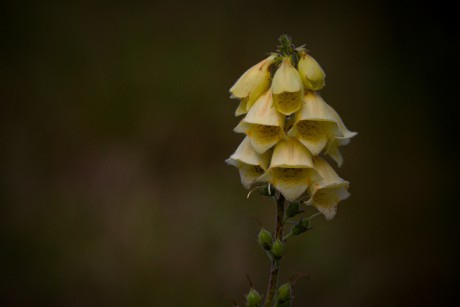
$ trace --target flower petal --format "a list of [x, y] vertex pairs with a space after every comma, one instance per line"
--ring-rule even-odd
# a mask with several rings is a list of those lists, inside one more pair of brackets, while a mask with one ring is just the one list
[[255, 182], [257, 178], [264, 174], [264, 170], [259, 166], [251, 165], [243, 165], [239, 167], [239, 170], [241, 182], [246, 189], [249, 189], [254, 182]]
[[261, 160], [261, 156], [257, 154], [255, 150], [253, 149], [251, 145], [248, 137], [246, 137], [241, 143], [238, 147], [236, 151], [230, 157], [227, 161], [228, 164], [239, 167], [238, 166], [238, 162], [241, 162], [246, 164], [255, 165], [260, 165]]
[[296, 112], [301, 108], [302, 104], [302, 91], [296, 92], [283, 92], [279, 94], [273, 94], [274, 108], [279, 112], [287, 116], [292, 114]]
[[288, 201], [293, 201], [300, 197], [307, 189], [317, 175], [313, 169], [305, 168], [292, 168], [276, 167], [270, 169], [267, 173], [258, 179], [257, 181], [267, 181], [271, 183], [275, 188], [279, 190]]
[[241, 99], [239, 104], [235, 112], [235, 116], [239, 116], [247, 113], [247, 104], [248, 98], [243, 98], [245, 99]]
[[289, 134], [297, 137], [297, 138], [314, 156], [318, 155], [323, 150], [326, 145], [328, 140], [333, 136], [337, 126], [333, 123], [325, 121], [317, 121], [303, 120], [295, 124], [295, 125], [291, 130]]
[[315, 207], [320, 212], [329, 220], [333, 218], [336, 214], [337, 210], [337, 206], [340, 201], [345, 199], [349, 197], [350, 193], [347, 191], [348, 187], [348, 183], [346, 181], [340, 184], [333, 185], [317, 190], [313, 193], [311, 199], [307, 203], [307, 205], [311, 205]]
[[325, 121], [336, 123], [337, 121], [336, 117], [337, 113], [328, 105], [320, 95], [315, 92], [311, 91], [306, 91], [303, 97], [303, 103], [301, 111], [296, 115], [296, 121], [306, 120], [310, 120]]
[[348, 191], [349, 183], [338, 176], [334, 169], [323, 159], [319, 157], [314, 157], [314, 163], [315, 169], [322, 178], [322, 180], [312, 184], [309, 188], [311, 196], [310, 200], [305, 204], [315, 206], [319, 211], [325, 215], [326, 219], [330, 219], [334, 217], [336, 213], [336, 208], [339, 202], [349, 197], [351, 195]]
[[313, 160], [315, 169], [322, 178], [322, 180], [316, 184], [315, 183], [315, 188], [317, 189], [322, 188], [329, 185], [341, 184], [345, 182], [342, 178], [340, 178], [333, 168], [323, 159], [320, 157], [315, 157]]
[[277, 126], [281, 127], [284, 123], [284, 117], [276, 111], [273, 107], [273, 102], [271, 90], [268, 90], [266, 93], [259, 97], [248, 113], [244, 119], [245, 122], [253, 124], [265, 125], [272, 126]]
[[273, 126], [253, 124], [247, 124], [248, 128], [246, 132], [250, 140], [251, 144], [255, 151], [261, 154], [265, 152], [270, 148], [274, 146], [282, 137], [284, 132], [282, 128], [277, 126]]
[[239, 146], [235, 152], [230, 158], [226, 160], [227, 164], [237, 167], [239, 170], [242, 184], [247, 188], [249, 188], [255, 180], [263, 174], [268, 167], [270, 156], [269, 151], [262, 155], [257, 154], [255, 150], [251, 147], [250, 141], [248, 137], [246, 137]]
[[347, 145], [350, 141], [351, 140], [349, 138], [341, 137], [332, 137], [332, 138], [328, 140], [328, 142], [325, 147], [325, 154], [330, 156], [338, 165], [340, 167], [343, 163], [343, 157], [339, 149], [340, 145], [341, 146]]
[[337, 112], [329, 105], [327, 105], [331, 113], [335, 119], [335, 120], [337, 123], [339, 130], [340, 131], [342, 135], [340, 136], [347, 138], [351, 138], [357, 135], [357, 132], [353, 132], [349, 130], [348, 129], [345, 125]]
[[313, 163], [311, 155], [309, 151], [301, 144], [294, 138], [287, 138], [280, 141], [276, 146], [273, 153], [271, 161], [270, 168], [278, 167], [299, 168], [313, 168]]
[[338, 126], [334, 117], [329, 108], [329, 107], [319, 95], [311, 91], [307, 91], [304, 96], [302, 110], [296, 114], [295, 121], [293, 128], [289, 131], [288, 135], [297, 137], [300, 142], [309, 149], [312, 154], [316, 156], [323, 150], [327, 142], [331, 137], [339, 134]]
[[236, 82], [230, 89], [231, 98], [241, 98], [239, 99], [247, 98], [247, 108], [249, 109], [259, 96], [263, 93], [269, 88], [270, 84], [270, 67], [277, 55], [270, 55], [270, 56], [252, 67], [245, 72]]
[[251, 125], [243, 121], [242, 119], [234, 129], [234, 132], [239, 133], [246, 133], [250, 126]]
[[272, 88], [273, 94], [280, 94], [284, 92], [297, 92], [302, 91], [303, 87], [301, 79], [299, 74], [297, 70], [292, 66], [291, 61], [289, 57], [285, 57], [282, 62], [280, 66], [275, 73], [273, 79], [272, 84]]

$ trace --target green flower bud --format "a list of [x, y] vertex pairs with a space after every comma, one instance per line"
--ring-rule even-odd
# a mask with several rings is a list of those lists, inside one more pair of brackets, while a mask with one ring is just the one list
[[298, 202], [291, 202], [286, 210], [286, 214], [287, 218], [289, 218], [293, 217], [298, 214], [302, 212], [300, 209], [300, 203]]
[[284, 252], [284, 246], [281, 240], [277, 239], [273, 244], [271, 251], [272, 255], [273, 255], [274, 259], [278, 260], [281, 259], [282, 256]]
[[261, 296], [254, 288], [251, 288], [249, 292], [246, 296], [247, 304], [248, 307], [259, 307], [262, 305], [262, 301]]
[[[290, 303], [291, 299], [291, 287], [290, 283], [285, 283], [279, 287], [277, 291], [277, 295], [276, 302], [279, 303], [283, 304], [287, 302]], [[279, 305], [282, 306], [286, 306], [284, 305]]]
[[259, 233], [258, 235], [258, 239], [259, 243], [265, 250], [269, 250], [272, 248], [273, 240], [272, 236], [269, 231], [268, 231], [264, 228], [262, 228]]
[[293, 235], [298, 235], [311, 229], [310, 225], [310, 221], [301, 219], [300, 221], [291, 228], [291, 231]]

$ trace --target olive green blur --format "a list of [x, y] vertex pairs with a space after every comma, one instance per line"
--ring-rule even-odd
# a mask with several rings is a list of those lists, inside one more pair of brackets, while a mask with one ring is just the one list
[[292, 291], [290, 282], [288, 282], [283, 284], [277, 289], [276, 296], [276, 301], [275, 305], [276, 307], [280, 306], [290, 306], [290, 304], [292, 300]]
[[[339, 204], [338, 218], [328, 222], [320, 215], [311, 220], [312, 230], [290, 238], [284, 248], [279, 285], [301, 272], [309, 276], [309, 280], [299, 280], [292, 289], [293, 306], [454, 306], [460, 303], [454, 284], [459, 275], [458, 221], [460, 214], [457, 192], [458, 177], [457, 104], [458, 47], [454, 11], [440, 1], [427, 4], [391, 0], [311, 1], [111, 1], [42, 1], [29, 2], [11, 1], [2, 5], [1, 134], [1, 238], [1, 306], [232, 306], [232, 298], [243, 307], [249, 288], [245, 275], [249, 275], [257, 291], [265, 297], [271, 261], [258, 243], [259, 224], [250, 216], [255, 215], [269, 232], [273, 232], [276, 203], [256, 192], [247, 200], [236, 169], [224, 163], [242, 141], [243, 135], [232, 132], [239, 120], [233, 116], [239, 101], [230, 99], [228, 90], [242, 73], [276, 49], [278, 35], [288, 32], [297, 46], [304, 44], [326, 73], [326, 86], [320, 91], [323, 98], [338, 111], [348, 128], [359, 133], [342, 151], [345, 163], [337, 172], [350, 183], [351, 197]], [[313, 208], [306, 209], [305, 218], [316, 212]], [[286, 225], [285, 236], [293, 225]]]

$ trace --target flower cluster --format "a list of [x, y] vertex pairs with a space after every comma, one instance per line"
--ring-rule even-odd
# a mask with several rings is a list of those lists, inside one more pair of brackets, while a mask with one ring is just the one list
[[339, 146], [347, 144], [356, 133], [348, 130], [336, 111], [324, 101], [317, 91], [325, 86], [325, 73], [315, 59], [309, 55], [304, 47], [295, 48], [291, 43], [283, 43], [278, 50], [245, 72], [230, 89], [231, 97], [240, 100], [235, 115], [245, 115], [236, 127], [235, 132], [247, 135], [235, 152], [226, 162], [239, 169], [242, 184], [249, 189], [255, 185], [272, 185], [290, 202], [305, 200], [305, 204], [315, 206], [328, 220], [335, 216], [338, 202], [349, 196], [348, 189], [349, 183], [338, 176], [334, 170], [321, 156], [330, 156], [340, 167], [343, 161]]

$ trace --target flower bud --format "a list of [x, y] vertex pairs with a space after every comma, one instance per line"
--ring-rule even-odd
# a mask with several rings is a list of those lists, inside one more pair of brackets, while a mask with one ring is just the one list
[[262, 301], [261, 296], [254, 288], [251, 288], [249, 292], [246, 296], [247, 304], [248, 307], [259, 307], [262, 305]]
[[264, 228], [262, 228], [259, 233], [258, 235], [258, 239], [259, 243], [265, 250], [269, 250], [271, 249], [273, 244], [273, 240], [272, 236], [269, 231], [268, 231]]
[[285, 283], [278, 288], [277, 293], [276, 303], [275, 306], [283, 307], [286, 306], [290, 306], [291, 304], [292, 297], [291, 296], [291, 287], [290, 283]]
[[301, 219], [300, 221], [291, 228], [291, 231], [293, 235], [298, 235], [311, 229], [310, 225], [310, 221]]
[[278, 260], [281, 259], [284, 252], [284, 244], [280, 241], [282, 240], [277, 239], [273, 244], [271, 251], [272, 255], [273, 255], [274, 259]]
[[286, 210], [286, 217], [289, 218], [293, 217], [302, 212], [302, 210], [300, 210], [300, 203], [298, 202], [291, 202]]
[[300, 51], [300, 59], [298, 63], [298, 70], [303, 83], [306, 88], [312, 90], [320, 90], [325, 84], [325, 74], [323, 70], [313, 57], [309, 55], [304, 51]]

